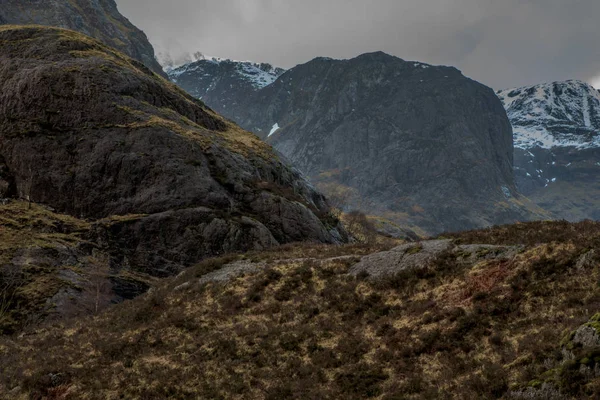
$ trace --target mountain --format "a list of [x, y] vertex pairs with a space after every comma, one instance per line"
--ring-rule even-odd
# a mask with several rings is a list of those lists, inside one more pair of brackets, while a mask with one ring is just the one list
[[226, 59], [214, 58], [205, 58], [167, 71], [169, 78], [193, 96], [202, 100], [217, 112], [227, 114], [227, 107], [237, 107], [240, 100], [274, 82], [286, 70], [264, 63], [260, 64], [249, 62], [234, 61]]
[[504, 105], [513, 126], [515, 147], [515, 172], [517, 187], [529, 198], [558, 217], [573, 221], [589, 218], [600, 219], [600, 183], [597, 178], [600, 174], [600, 93], [590, 85], [583, 82], [573, 80], [498, 91], [497, 93]]
[[[209, 106], [221, 105], [223, 114], [269, 142], [334, 199], [341, 197], [347, 209], [358, 208], [370, 214], [380, 215], [403, 226], [427, 233], [464, 229], [533, 218], [536, 213], [518, 193], [513, 180], [513, 153], [511, 128], [504, 109], [492, 90], [465, 77], [455, 68], [410, 62], [379, 52], [360, 56], [350, 60], [316, 59], [287, 71], [271, 84], [259, 90], [245, 91], [232, 101], [228, 92], [222, 98], [216, 89], [207, 101]], [[203, 90], [200, 83], [195, 95]]]
[[2, 0], [0, 10], [0, 24], [15, 24], [19, 25], [32, 24], [61, 27], [74, 30], [95, 38], [141, 62], [158, 74], [167, 77], [156, 59], [154, 51], [145, 34], [120, 13], [114, 0]]
[[357, 246], [302, 245], [209, 261], [157, 284], [152, 292], [113, 307], [93, 318], [79, 318], [20, 335], [0, 336], [0, 397], [8, 399], [76, 398], [205, 399], [519, 399], [592, 399], [600, 397], [599, 357], [600, 335], [600, 270], [600, 224], [592, 222], [573, 224], [562, 221], [525, 223], [451, 235], [445, 239], [406, 244], [369, 255]]
[[[285, 243], [305, 241], [342, 244], [348, 238], [324, 197], [310, 186], [299, 173], [282, 162], [271, 147], [252, 134], [227, 121], [171, 83], [153, 73], [138, 62], [95, 40], [74, 31], [36, 26], [0, 26], [0, 197], [7, 210], [1, 213], [3, 235], [9, 226], [12, 237], [22, 237], [28, 240], [6, 240], [0, 247], [0, 273], [5, 267], [39, 280], [51, 293], [85, 279], [76, 277], [91, 270], [85, 266], [102, 264], [121, 279], [121, 287], [136, 286], [138, 273], [153, 277], [170, 276], [208, 257], [231, 253], [265, 249]], [[29, 289], [39, 307], [49, 299], [39, 295], [40, 289]], [[19, 199], [34, 203], [31, 208], [20, 206]]]

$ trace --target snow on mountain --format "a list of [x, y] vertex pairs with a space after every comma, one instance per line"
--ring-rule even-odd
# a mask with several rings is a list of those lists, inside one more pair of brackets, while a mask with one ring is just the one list
[[583, 219], [600, 219], [600, 182], [597, 178], [600, 173], [600, 92], [590, 85], [580, 81], [573, 80], [499, 91], [497, 95], [502, 101], [513, 126], [514, 147], [514, 173], [518, 190], [556, 218], [577, 221]]
[[285, 70], [265, 63], [255, 63], [248, 61], [239, 61], [214, 57], [207, 57], [166, 71], [170, 77], [176, 84], [179, 77], [184, 74], [195, 73], [203, 74], [204, 77], [214, 75], [215, 66], [220, 67], [224, 70], [233, 71], [240, 78], [250, 83], [256, 90], [261, 89], [275, 81]]
[[515, 147], [523, 149], [530, 149], [536, 147], [547, 149], [558, 147], [572, 147], [581, 149], [594, 148], [600, 148], [600, 92], [588, 84], [580, 81], [571, 80], [563, 82], [558, 82], [498, 91], [497, 94], [503, 103], [513, 126]]

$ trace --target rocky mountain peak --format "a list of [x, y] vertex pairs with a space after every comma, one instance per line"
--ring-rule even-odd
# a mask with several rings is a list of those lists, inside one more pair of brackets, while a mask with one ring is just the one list
[[576, 80], [568, 80], [525, 87], [501, 90], [497, 94], [503, 103], [513, 126], [515, 146], [520, 148], [527, 149], [538, 147], [549, 149], [557, 147], [591, 148], [600, 147], [600, 92], [587, 83]]
[[498, 91], [497, 95], [502, 100], [512, 124], [515, 147], [515, 176], [518, 189], [542, 207], [553, 213], [554, 217], [575, 221], [588, 218], [596, 219], [600, 217], [599, 209], [600, 187], [597, 178], [600, 168], [600, 92], [587, 83], [576, 80], [569, 80]]
[[226, 114], [228, 109], [238, 104], [238, 98], [242, 98], [248, 94], [259, 90], [273, 83], [285, 70], [267, 63], [256, 63], [248, 61], [238, 61], [213, 57], [204, 57], [193, 62], [167, 70], [169, 78], [195, 97], [201, 99], [218, 112]]

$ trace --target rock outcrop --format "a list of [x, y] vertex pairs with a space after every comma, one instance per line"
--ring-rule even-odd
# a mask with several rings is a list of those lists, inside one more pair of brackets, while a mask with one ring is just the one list
[[[303, 172], [330, 193], [346, 191], [347, 209], [357, 208], [426, 233], [466, 229], [535, 218], [536, 214], [516, 190], [513, 177], [513, 152], [511, 127], [501, 104], [491, 89], [465, 77], [457, 69], [407, 61], [382, 53], [372, 53], [349, 60], [316, 59], [287, 71], [272, 84], [236, 100], [223, 109], [224, 114], [269, 142]], [[214, 99], [210, 105], [221, 102]]]
[[515, 178], [518, 189], [526, 196], [543, 208], [553, 213], [555, 217], [572, 221], [584, 219], [600, 219], [600, 183], [597, 178], [600, 173], [600, 92], [587, 83], [576, 81], [567, 81], [499, 91], [498, 95], [503, 102], [513, 126], [515, 147]]
[[156, 59], [154, 51], [145, 34], [120, 13], [114, 0], [3, 0], [0, 9], [0, 24], [15, 24], [20, 25], [31, 24], [60, 27], [74, 30], [93, 37], [141, 62], [158, 74], [166, 76]]
[[350, 274], [357, 276], [361, 275], [373, 279], [379, 279], [392, 278], [400, 273], [417, 269], [423, 269], [429, 267], [439, 258], [446, 254], [451, 254], [464, 263], [475, 264], [484, 260], [500, 260], [513, 258], [522, 248], [518, 246], [500, 246], [480, 244], [458, 245], [449, 239], [439, 239], [401, 245], [391, 250], [372, 254], [364, 257], [360, 262], [351, 267]]
[[0, 26], [0, 159], [4, 160], [1, 179], [10, 183], [14, 196], [49, 206], [57, 211], [92, 221], [90, 240], [111, 251], [113, 269], [125, 268], [158, 276], [169, 275], [204, 258], [228, 252], [264, 249], [279, 244], [298, 241], [337, 243], [347, 240], [345, 233], [331, 213], [325, 198], [311, 187], [298, 172], [282, 163], [269, 146], [253, 135], [226, 121], [175, 86], [154, 74], [142, 64], [88, 37], [72, 31], [55, 28]]

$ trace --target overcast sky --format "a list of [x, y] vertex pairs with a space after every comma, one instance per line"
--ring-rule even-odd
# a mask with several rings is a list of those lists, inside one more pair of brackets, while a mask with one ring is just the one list
[[366, 52], [381, 50], [404, 59], [455, 66], [468, 76], [496, 89], [569, 79], [581, 79], [600, 86], [600, 0], [205, 0], [117, 0], [121, 12], [146, 33], [158, 53], [170, 54], [174, 59], [198, 51], [211, 56], [270, 63], [287, 68], [319, 56], [350, 58]]

